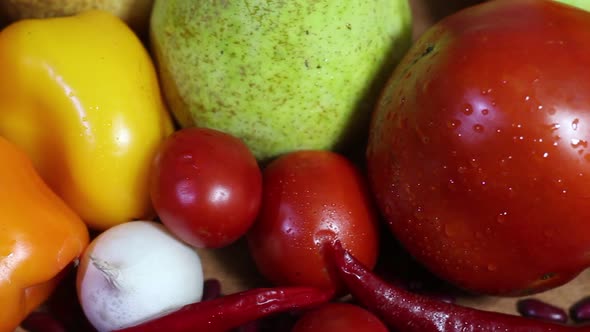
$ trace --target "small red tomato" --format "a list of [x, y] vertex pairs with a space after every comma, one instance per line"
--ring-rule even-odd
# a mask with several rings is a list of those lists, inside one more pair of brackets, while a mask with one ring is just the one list
[[276, 284], [291, 285], [306, 285], [324, 287], [333, 286], [320, 249], [325, 242], [340, 239], [343, 245], [365, 264], [371, 267], [375, 264], [378, 251], [378, 225], [374, 207], [369, 197], [365, 180], [351, 162], [336, 153], [325, 151], [300, 151], [287, 154], [271, 162], [263, 172], [263, 195], [262, 204], [258, 220], [247, 235], [250, 251], [259, 270], [265, 277]]
[[328, 303], [314, 310], [308, 312], [301, 317], [296, 323], [291, 332], [330, 332], [334, 331], [343, 332], [388, 332], [387, 327], [372, 313], [356, 305], [345, 303]]
[[255, 157], [242, 141], [230, 135], [216, 130], [204, 128], [186, 128], [175, 132], [162, 144], [154, 160], [151, 183], [151, 196], [154, 207], [163, 224], [178, 237], [193, 246], [214, 248], [228, 245], [246, 233], [256, 218], [261, 203], [262, 176]]

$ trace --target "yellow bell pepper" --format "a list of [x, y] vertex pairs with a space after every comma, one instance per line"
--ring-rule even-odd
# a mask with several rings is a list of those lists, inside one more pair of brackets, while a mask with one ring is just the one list
[[173, 131], [172, 119], [164, 105], [153, 63], [143, 44], [126, 24], [114, 15], [101, 11], [90, 11], [69, 17], [23, 20], [10, 25], [0, 32], [0, 133], [26, 151], [43, 178], [82, 218], [91, 228], [102, 230], [129, 220], [154, 217], [148, 189], [151, 159], [162, 140]]
[[60, 272], [82, 253], [89, 241], [88, 229], [78, 215], [49, 188], [36, 171], [27, 155], [19, 148], [0, 136], [0, 212], [2, 216], [0, 220], [0, 332], [9, 332], [14, 331], [27, 314], [36, 308], [47, 299], [56, 286], [61, 276]]

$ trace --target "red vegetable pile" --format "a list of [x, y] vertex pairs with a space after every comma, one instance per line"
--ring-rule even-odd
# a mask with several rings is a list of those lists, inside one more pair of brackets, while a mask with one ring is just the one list
[[[590, 327], [570, 323], [590, 322], [590, 300], [585, 297], [565, 311], [532, 295], [565, 284], [590, 265], [589, 183], [590, 141], [590, 13], [548, 0], [494, 0], [457, 12], [434, 25], [416, 42], [393, 73], [373, 115], [366, 154], [367, 167], [344, 154], [330, 151], [302, 150], [284, 154], [261, 167], [241, 140], [213, 129], [197, 128], [177, 130], [160, 148], [153, 164], [151, 195], [160, 220], [176, 237], [198, 249], [226, 247], [242, 238], [266, 286], [224, 295], [220, 281], [207, 279], [201, 300], [167, 312], [116, 332], [163, 331], [253, 332], [274, 331], [313, 332], [325, 331], [480, 332], [590, 331]], [[464, 291], [486, 295], [519, 296], [514, 315], [479, 310], [458, 305], [452, 294], [420, 288], [420, 279], [411, 284], [400, 282], [401, 269], [385, 272], [378, 262], [392, 260], [383, 246], [397, 242], [428, 273]], [[58, 291], [46, 312], [35, 312], [22, 324], [33, 332], [93, 331], [77, 303], [67, 303]], [[65, 280], [65, 293], [75, 293], [71, 280]]]

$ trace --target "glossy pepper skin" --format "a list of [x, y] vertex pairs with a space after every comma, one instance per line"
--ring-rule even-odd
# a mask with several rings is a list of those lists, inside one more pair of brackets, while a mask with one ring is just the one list
[[334, 268], [335, 273], [340, 277], [354, 298], [369, 310], [378, 316], [390, 327], [396, 331], [405, 332], [496, 332], [500, 331], [523, 332], [590, 332], [590, 326], [575, 327], [513, 315], [479, 310], [441, 301], [430, 297], [412, 293], [392, 284], [387, 283], [372, 272], [346, 250], [342, 246], [340, 242], [336, 242], [332, 245], [328, 246], [326, 251], [328, 259]]
[[113, 332], [156, 332], [160, 331], [179, 332], [206, 331], [211, 332], [225, 332], [261, 318], [274, 314], [291, 310], [311, 308], [327, 302], [333, 297], [334, 292], [313, 287], [297, 286], [287, 286], [274, 288], [256, 288], [220, 297], [206, 301], [202, 301], [187, 305], [166, 315], [135, 326], [118, 330]]
[[36, 171], [28, 156], [19, 148], [0, 136], [0, 210], [2, 214], [0, 221], [0, 332], [12, 332], [27, 315], [49, 297], [67, 266], [80, 255], [89, 242], [88, 229], [78, 215], [58, 196], [49, 188]]
[[82, 218], [92, 228], [102, 230], [129, 220], [153, 217], [148, 187], [149, 166], [158, 145], [173, 129], [172, 120], [164, 105], [153, 64], [146, 50], [134, 33], [118, 18], [106, 12], [90, 11], [75, 16], [59, 18], [19, 21], [5, 28], [0, 34], [0, 134], [8, 138], [26, 151], [45, 180]]

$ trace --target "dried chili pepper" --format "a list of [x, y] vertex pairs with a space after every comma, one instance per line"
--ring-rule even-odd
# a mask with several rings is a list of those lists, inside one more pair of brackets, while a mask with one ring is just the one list
[[338, 241], [326, 248], [335, 271], [355, 298], [370, 310], [379, 316], [387, 324], [398, 331], [407, 332], [476, 332], [508, 331], [513, 332], [566, 332], [579, 331], [590, 332], [590, 327], [574, 327], [502, 313], [484, 311], [444, 302], [407, 291], [399, 287], [387, 283], [364, 266], [347, 251], [342, 246]]
[[330, 300], [334, 292], [311, 287], [289, 286], [291, 287], [253, 289], [220, 297], [215, 299], [189, 304], [169, 314], [132, 327], [122, 329], [114, 332], [150, 332], [154, 331], [183, 332], [199, 330], [211, 332], [224, 332], [254, 320], [262, 318], [280, 312], [317, 306]]

